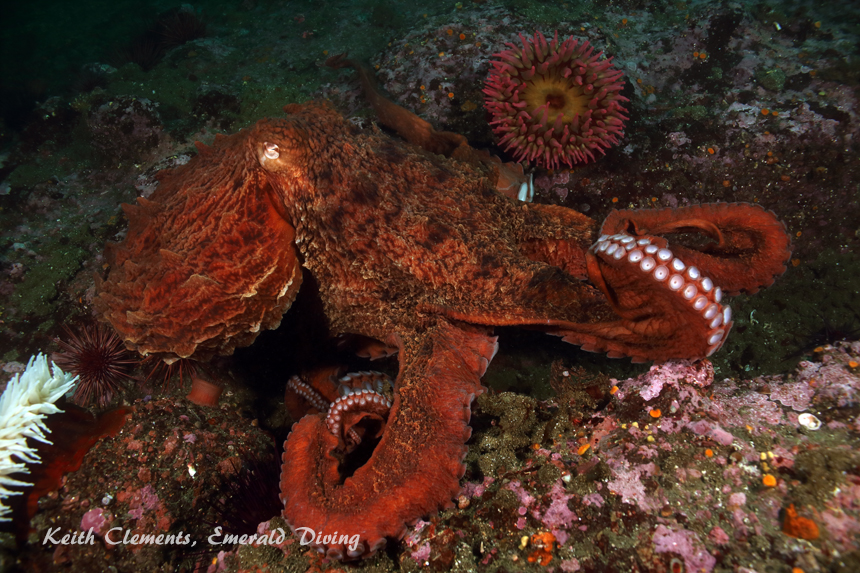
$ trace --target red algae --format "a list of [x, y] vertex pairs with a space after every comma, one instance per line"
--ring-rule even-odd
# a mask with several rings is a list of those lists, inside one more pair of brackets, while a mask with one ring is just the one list
[[[82, 523], [92, 525], [97, 536], [107, 534], [120, 540], [128, 532], [130, 543], [72, 545], [32, 544], [25, 547], [19, 558], [31, 570], [43, 570], [58, 558], [67, 566], [80, 570], [95, 570], [110, 566], [122, 571], [156, 569], [165, 558], [165, 549], [193, 552], [207, 548], [206, 538], [212, 533], [217, 516], [212, 512], [230, 474], [223, 474], [221, 461], [235, 460], [238, 452], [245, 459], [260, 458], [272, 454], [272, 440], [255, 425], [232, 410], [205, 408], [167, 398], [153, 401], [137, 400], [127, 411], [127, 423], [115, 436], [102, 438], [83, 456], [78, 471], [68, 474], [51, 494], [42, 498], [32, 524], [42, 538], [49, 530], [61, 535], [79, 531]], [[146, 540], [143, 536], [174, 535], [172, 544], [162, 545]], [[187, 544], [177, 542], [179, 531], [190, 540]], [[184, 516], [199, 515], [192, 523]], [[198, 436], [194, 441], [183, 439], [189, 435]]]

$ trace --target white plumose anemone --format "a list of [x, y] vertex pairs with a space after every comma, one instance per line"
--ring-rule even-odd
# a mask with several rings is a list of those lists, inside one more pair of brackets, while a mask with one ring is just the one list
[[42, 462], [35, 450], [28, 446], [26, 439], [30, 438], [49, 444], [46, 434], [50, 432], [45, 423], [45, 418], [51, 414], [62, 412], [54, 403], [74, 387], [77, 377], [65, 373], [54, 364], [49, 368], [47, 358], [41, 353], [30, 358], [26, 370], [21, 374], [15, 374], [0, 398], [0, 521], [10, 521], [11, 509], [3, 503], [7, 497], [21, 493], [6, 488], [31, 485], [9, 477], [15, 473], [30, 474], [26, 464]]

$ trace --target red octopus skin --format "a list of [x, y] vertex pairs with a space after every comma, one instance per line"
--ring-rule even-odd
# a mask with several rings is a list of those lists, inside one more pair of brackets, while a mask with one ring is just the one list
[[[350, 476], [341, 475], [342, 441], [327, 429], [324, 411], [301, 418], [286, 441], [281, 482], [284, 516], [293, 528], [306, 528], [325, 535], [316, 546], [331, 558], [352, 559], [370, 556], [417, 518], [449, 505], [462, 476], [471, 400], [483, 390], [479, 380], [497, 349], [491, 327], [505, 325], [536, 326], [586, 349], [645, 361], [703, 357], [719, 349], [731, 327], [731, 316], [721, 301], [716, 276], [732, 292], [757, 290], [783, 271], [790, 252], [786, 231], [771, 213], [753, 205], [707, 205], [677, 209], [613, 213], [603, 227], [582, 214], [560, 207], [521, 203], [496, 191], [499, 165], [468, 153], [466, 161], [443, 157], [375, 131], [360, 131], [323, 102], [286, 106], [287, 118], [265, 120], [216, 144], [169, 177], [150, 202], [129, 210], [131, 225], [126, 242], [114, 248], [113, 268], [99, 290], [98, 307], [133, 349], [166, 357], [204, 358], [251, 343], [262, 328], [274, 328], [293, 299], [300, 281], [299, 264], [314, 277], [332, 334], [354, 334], [380, 342], [374, 353], [396, 348], [400, 364], [392, 405], [380, 440], [369, 460]], [[701, 233], [713, 241], [697, 248], [675, 246], [658, 234], [679, 231]], [[355, 545], [342, 537], [358, 535]]]

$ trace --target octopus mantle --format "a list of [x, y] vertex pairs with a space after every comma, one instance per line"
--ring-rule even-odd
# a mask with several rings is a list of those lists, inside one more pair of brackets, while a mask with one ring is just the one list
[[[364, 354], [372, 357], [398, 352], [399, 366], [390, 401], [366, 377], [321, 376], [292, 384], [290, 410], [308, 414], [297, 423], [285, 444], [281, 485], [284, 515], [293, 528], [306, 527], [322, 534], [316, 546], [332, 558], [350, 559], [372, 555], [416, 519], [451, 504], [463, 474], [472, 398], [483, 390], [480, 380], [497, 348], [493, 326], [522, 325], [539, 328], [587, 350], [642, 361], [708, 357], [722, 346], [733, 322], [722, 296], [770, 285], [789, 257], [789, 240], [782, 225], [769, 211], [747, 204], [711, 204], [672, 210], [616, 211], [601, 225], [579, 213], [562, 207], [522, 203], [500, 192], [503, 167], [455, 139], [454, 160], [372, 130], [360, 131], [323, 102], [286, 106], [286, 118], [262, 120], [252, 127], [203, 147], [195, 159], [164, 177], [153, 198], [124, 206], [130, 224], [126, 240], [109, 248], [110, 272], [98, 288], [97, 309], [133, 349], [171, 361], [180, 358], [205, 359], [251, 343], [261, 330], [276, 328], [301, 287], [302, 267], [315, 278], [331, 333], [362, 335]], [[368, 461], [350, 473], [343, 470], [357, 445], [376, 442]], [[435, 132], [409, 113], [401, 118], [401, 132], [413, 127], [434, 139]], [[689, 246], [666, 240], [666, 235], [700, 238]]]

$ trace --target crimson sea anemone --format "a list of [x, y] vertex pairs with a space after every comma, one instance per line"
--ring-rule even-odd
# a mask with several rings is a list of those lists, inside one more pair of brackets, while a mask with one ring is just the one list
[[581, 44], [572, 37], [559, 44], [557, 31], [553, 40], [548, 43], [542, 33], [536, 32], [533, 39], [520, 36], [522, 48], [508, 42], [509, 49], [494, 55], [493, 67], [485, 85], [485, 108], [494, 115], [491, 124], [502, 148], [511, 153], [516, 161], [526, 160], [543, 167], [557, 169], [563, 164], [570, 166], [595, 160], [595, 152], [603, 153], [622, 138], [627, 111], [622, 105], [627, 99], [619, 94], [623, 87], [622, 72], [612, 67], [611, 58], [601, 60], [602, 52], [593, 55], [594, 49], [587, 40]]
[[67, 328], [69, 341], [55, 340], [62, 350], [52, 356], [53, 361], [64, 370], [79, 376], [73, 400], [82, 407], [93, 400], [101, 407], [107, 406], [121, 386], [122, 382], [130, 377], [130, 370], [138, 361], [133, 353], [127, 350], [115, 331], [109, 327], [97, 324], [87, 326], [78, 334]]
[[186, 397], [190, 401], [201, 406], [212, 407], [217, 407], [223, 387], [196, 375], [191, 377], [192, 385], [190, 392]]

